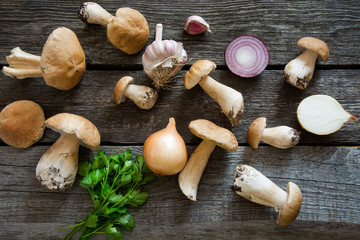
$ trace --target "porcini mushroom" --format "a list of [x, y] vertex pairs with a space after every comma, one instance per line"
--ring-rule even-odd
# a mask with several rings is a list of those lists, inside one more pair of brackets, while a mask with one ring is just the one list
[[84, 2], [78, 11], [78, 15], [81, 20], [86, 23], [97, 24], [104, 25], [107, 29], [107, 35], [110, 42], [116, 47], [124, 52], [128, 54], [134, 54], [140, 51], [145, 45], [148, 39], [149, 34], [149, 30], [148, 23], [145, 18], [141, 13], [136, 10], [126, 7], [117, 9], [115, 17], [109, 13], [98, 4], [93, 2]]
[[300, 138], [300, 132], [293, 128], [286, 126], [279, 126], [270, 128], [266, 128], [266, 118], [261, 117], [254, 120], [250, 126], [248, 130], [248, 141], [251, 147], [257, 149], [259, 144], [261, 140], [262, 141], [270, 145], [278, 148], [285, 149], [295, 146], [299, 142]]
[[192, 201], [196, 201], [198, 185], [209, 158], [216, 146], [218, 146], [230, 151], [236, 152], [238, 147], [238, 143], [233, 133], [227, 129], [218, 126], [210, 121], [203, 119], [199, 119], [190, 122], [189, 127], [190, 131], [196, 136], [203, 140], [191, 155], [187, 163], [184, 168], [180, 173], [178, 179], [179, 184], [180, 188], [185, 195]]
[[46, 84], [55, 88], [62, 90], [67, 90], [72, 88], [79, 83], [85, 71], [86, 65], [84, 52], [76, 35], [73, 31], [65, 27], [61, 27], [54, 30], [49, 36], [43, 48], [41, 57], [23, 51], [18, 47], [11, 50], [11, 55], [5, 57], [10, 67], [4, 66], [2, 70], [5, 75], [20, 79], [36, 77], [43, 77]]
[[184, 84], [186, 89], [190, 89], [199, 84], [205, 92], [219, 104], [223, 112], [227, 117], [233, 127], [240, 126], [242, 119], [244, 108], [243, 98], [241, 93], [225, 85], [218, 82], [209, 76], [208, 76], [212, 71], [216, 69], [215, 63], [209, 60], [199, 60], [193, 64], [188, 72], [186, 72], [184, 79]]
[[32, 145], [41, 139], [43, 135], [45, 127], [45, 118], [43, 110], [40, 105], [32, 101], [28, 100], [21, 100], [13, 102], [5, 107], [0, 113], [0, 138], [7, 144], [14, 147], [19, 148], [26, 148]]
[[142, 85], [138, 85], [132, 84], [134, 80], [133, 78], [129, 76], [125, 76], [119, 80], [114, 89], [114, 99], [117, 104], [119, 104], [126, 101], [127, 98], [131, 99], [139, 108], [144, 109], [151, 109], [154, 105], [156, 102], [158, 95], [157, 91], [150, 87]]
[[302, 194], [298, 186], [294, 182], [289, 182], [287, 186], [286, 192], [280, 188], [256, 169], [248, 165], [240, 165], [235, 168], [234, 183], [234, 189], [237, 194], [253, 202], [263, 205], [275, 208], [276, 213], [280, 210], [276, 223], [281, 226], [287, 225], [293, 222], [297, 217], [300, 211], [302, 202]]
[[100, 135], [98, 130], [95, 125], [83, 117], [78, 115], [67, 113], [62, 113], [55, 115], [45, 121], [46, 126], [61, 133], [61, 135], [57, 141], [44, 153], [37, 165], [36, 170], [36, 176], [43, 186], [49, 190], [62, 191], [70, 189], [74, 183], [78, 168], [78, 153], [80, 144], [92, 150], [97, 150], [100, 144]]
[[316, 60], [319, 59], [327, 62], [329, 55], [329, 49], [326, 43], [319, 39], [311, 37], [305, 37], [300, 39], [297, 43], [297, 48], [303, 53], [291, 61], [285, 66], [284, 73], [285, 80], [290, 84], [300, 89], [305, 89], [308, 85], [312, 79], [315, 67]]

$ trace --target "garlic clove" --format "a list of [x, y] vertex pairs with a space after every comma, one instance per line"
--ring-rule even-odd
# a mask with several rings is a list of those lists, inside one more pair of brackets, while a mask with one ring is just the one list
[[197, 35], [206, 32], [211, 32], [209, 28], [210, 28], [208, 23], [201, 17], [196, 15], [195, 15], [188, 17], [185, 23], [184, 30], [190, 34], [191, 35]]
[[317, 135], [327, 135], [335, 132], [339, 130], [344, 124], [350, 120], [357, 121], [357, 118], [353, 116], [344, 110], [340, 103], [335, 99], [327, 95], [312, 95], [312, 96], [305, 98], [299, 105], [297, 109], [297, 117], [300, 124], [304, 129], [308, 131]]

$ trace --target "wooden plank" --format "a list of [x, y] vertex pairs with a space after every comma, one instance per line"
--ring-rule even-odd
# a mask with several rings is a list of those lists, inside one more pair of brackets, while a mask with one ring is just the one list
[[[187, 127], [190, 121], [200, 118], [205, 118], [223, 127], [231, 129], [231, 125], [217, 103], [212, 99], [198, 86], [190, 90], [186, 90], [183, 84], [183, 78], [185, 71], [180, 72], [171, 89], [167, 91], [163, 90], [159, 91], [159, 99], [152, 110], [142, 110], [129, 100], [121, 105], [116, 105], [113, 99], [113, 89], [118, 80], [125, 75], [130, 75], [136, 79], [136, 83], [151, 86], [151, 80], [147, 78], [143, 72], [135, 71], [86, 71], [81, 83], [70, 91], [60, 91], [45, 85], [42, 79], [30, 79], [18, 80], [0, 75], [1, 86], [0, 105], [1, 109], [13, 101], [25, 99], [33, 100], [41, 105], [44, 109], [46, 117], [50, 117], [58, 113], [67, 112], [78, 114], [87, 118], [99, 128], [103, 144], [142, 144], [150, 134], [165, 127], [170, 117], [175, 117], [177, 124], [177, 129], [187, 143], [199, 143], [200, 139], [191, 134]], [[261, 116], [266, 117], [268, 126], [272, 127], [282, 125], [286, 125], [302, 131], [300, 145], [359, 145], [359, 123], [352, 121], [346, 124], [339, 132], [326, 136], [317, 136], [302, 129], [296, 118], [296, 110], [298, 105], [305, 97], [315, 94], [327, 94], [337, 99], [347, 111], [356, 117], [360, 117], [360, 104], [359, 93], [360, 89], [359, 78], [360, 70], [340, 70], [318, 70], [308, 88], [304, 92], [284, 82], [282, 70], [267, 70], [262, 74], [254, 79], [241, 79], [228, 71], [216, 70], [210, 75], [216, 80], [239, 91], [243, 94], [245, 106], [242, 126], [232, 129], [240, 144], [247, 144], [247, 130], [253, 120]], [[53, 143], [59, 135], [51, 130], [47, 129], [41, 143]]]
[[[265, 146], [253, 151], [250, 147], [241, 147], [235, 154], [216, 147], [211, 157], [199, 185], [197, 202], [190, 201], [183, 195], [178, 187], [177, 176], [158, 177], [143, 189], [149, 193], [148, 201], [143, 207], [130, 210], [137, 222], [135, 230], [125, 235], [130, 239], [181, 239], [185, 237], [193, 239], [205, 239], [212, 238], [233, 239], [244, 235], [254, 240], [271, 234], [280, 240], [292, 235], [296, 239], [310, 239], [317, 235], [321, 239], [357, 236], [360, 226], [360, 213], [358, 208], [360, 187], [360, 147], [296, 147], [290, 150], [281, 150]], [[33, 238], [59, 239], [67, 232], [58, 229], [86, 216], [91, 210], [91, 202], [85, 190], [79, 186], [78, 181], [70, 191], [65, 193], [49, 192], [41, 188], [33, 175], [37, 161], [46, 150], [47, 145], [23, 150], [0, 146], [1, 157], [0, 194], [2, 201], [0, 208], [0, 220], [2, 224], [1, 239], [15, 234], [19, 227], [22, 229], [18, 239], [30, 232]], [[288, 181], [296, 183], [303, 192], [303, 202], [299, 218], [292, 224], [284, 229], [275, 225], [277, 215], [272, 209], [253, 203], [235, 194], [232, 189], [234, 169], [239, 163], [252, 165], [285, 190]], [[132, 149], [134, 154], [141, 154], [142, 146], [102, 146], [101, 148], [109, 154], [119, 153], [127, 148]], [[81, 148], [80, 160], [88, 159], [92, 153]], [[188, 147], [189, 155], [195, 147]]]
[[[148, 45], [154, 40], [155, 25], [160, 22], [164, 24], [164, 39], [172, 39], [183, 42], [189, 57], [193, 61], [206, 58], [210, 59], [220, 66], [224, 65], [223, 54], [230, 41], [239, 35], [250, 34], [260, 37], [268, 46], [270, 53], [270, 65], [284, 65], [299, 53], [295, 46], [298, 39], [305, 36], [313, 36], [324, 40], [330, 46], [330, 57], [327, 63], [318, 62], [319, 65], [359, 65], [357, 55], [353, 53], [360, 48], [360, 20], [357, 15], [360, 10], [360, 1], [335, 1], [327, 0], [320, 3], [312, 1], [238, 1], [234, 0], [222, 2], [196, 1], [189, 1], [185, 4], [180, 1], [124, 1], [96, 1], [113, 15], [119, 7], [131, 7], [140, 11], [149, 22], [150, 30]], [[13, 47], [19, 46], [24, 50], [34, 54], [40, 54], [48, 35], [57, 27], [64, 26], [71, 28], [77, 34], [86, 54], [88, 64], [104, 64], [119, 67], [127, 67], [137, 65], [140, 69], [142, 52], [131, 56], [124, 54], [111, 45], [107, 39], [105, 27], [92, 25], [88, 27], [77, 18], [77, 11], [82, 1], [66, 1], [58, 0], [49, 2], [35, 1], [14, 0], [12, 1], [2, 1], [0, 7], [0, 41], [2, 45], [0, 49], [0, 64], [6, 64], [5, 57]], [[190, 36], [183, 31], [183, 26], [187, 17], [194, 14], [203, 16], [211, 26], [212, 34], [207, 33], [197, 36]]]
[[[212, 199], [227, 199], [235, 193], [231, 191], [233, 172], [237, 164], [241, 163], [253, 165], [284, 188], [289, 180], [297, 183], [301, 186], [308, 186], [308, 190], [304, 189], [302, 192], [310, 194], [309, 200], [311, 204], [324, 204], [328, 201], [341, 200], [340, 196], [356, 201], [356, 195], [358, 195], [359, 181], [356, 177], [359, 173], [359, 166], [358, 168], [360, 149], [356, 147], [297, 147], [291, 150], [281, 150], [269, 147], [263, 147], [257, 150], [253, 150], [248, 147], [240, 147], [237, 153], [231, 153], [221, 149], [217, 149], [212, 156], [210, 162], [202, 179], [205, 185], [200, 185], [198, 202], [210, 201], [208, 193], [212, 193]], [[31, 192], [46, 192], [38, 184], [33, 171], [39, 158], [48, 148], [44, 146], [21, 151], [10, 147], [1, 147], [2, 152], [9, 153], [2, 157], [3, 184], [0, 191]], [[167, 198], [182, 202], [185, 198], [177, 188], [176, 177], [158, 178], [156, 182], [152, 183], [151, 189], [157, 189], [158, 191], [152, 190], [155, 198], [164, 197], [164, 190], [169, 194]], [[117, 147], [102, 146], [101, 148], [109, 154], [122, 151], [128, 147]], [[336, 216], [342, 221], [360, 221], [355, 213], [349, 217], [342, 219], [342, 213]], [[128, 146], [137, 154], [141, 153], [142, 147], [136, 146]], [[90, 152], [83, 151], [79, 160], [90, 158]], [[80, 194], [85, 192], [77, 186], [69, 193]], [[357, 207], [348, 202], [341, 203], [345, 209]], [[341, 188], [343, 192], [332, 191]], [[189, 155], [194, 148], [189, 147]], [[324, 188], [323, 193], [317, 192]], [[158, 205], [158, 200], [153, 202]], [[211, 188], [218, 190], [213, 192]], [[311, 219], [310, 215], [305, 217]], [[23, 159], [20, 163], [18, 159]], [[241, 200], [238, 202], [247, 202]], [[310, 199], [318, 199], [313, 201]]]
[[[180, 223], [165, 225], [142, 225], [137, 218], [137, 224], [132, 232], [123, 232], [125, 239], [165, 240], [172, 239], [176, 240], [183, 239], [237, 239], [245, 237], [250, 240], [265, 239], [277, 239], [281, 240], [296, 239], [310, 239], [325, 240], [332, 239], [336, 240], [349, 239], [357, 239], [358, 233], [360, 229], [358, 225], [337, 223], [326, 223], [300, 222], [296, 228], [292, 226], [280, 227], [273, 223], [276, 220], [261, 220], [233, 221], [229, 224], [223, 224], [218, 222], [196, 223]], [[65, 225], [58, 223], [38, 223], [4, 223], [3, 226], [8, 231], [4, 232], [0, 232], [0, 237], [10, 240], [27, 239], [32, 240], [45, 239], [60, 240], [66, 235], [67, 231], [63, 230], [58, 230]], [[99, 233], [94, 239], [98, 240], [109, 239]]]

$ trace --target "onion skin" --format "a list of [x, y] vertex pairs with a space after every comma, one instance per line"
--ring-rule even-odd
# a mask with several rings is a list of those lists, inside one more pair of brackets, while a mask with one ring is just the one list
[[156, 175], [163, 176], [176, 174], [182, 170], [186, 164], [187, 160], [187, 152], [186, 145], [183, 139], [177, 131], [174, 118], [170, 118], [167, 127], [152, 134], [147, 138], [144, 144], [143, 151], [143, 155], [146, 163], [149, 169], [153, 171]]

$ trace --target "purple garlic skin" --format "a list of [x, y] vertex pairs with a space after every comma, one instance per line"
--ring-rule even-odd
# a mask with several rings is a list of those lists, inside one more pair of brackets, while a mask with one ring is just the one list
[[209, 25], [202, 17], [195, 15], [188, 17], [185, 23], [184, 30], [191, 35], [197, 35], [206, 32], [211, 32], [210, 29]]

